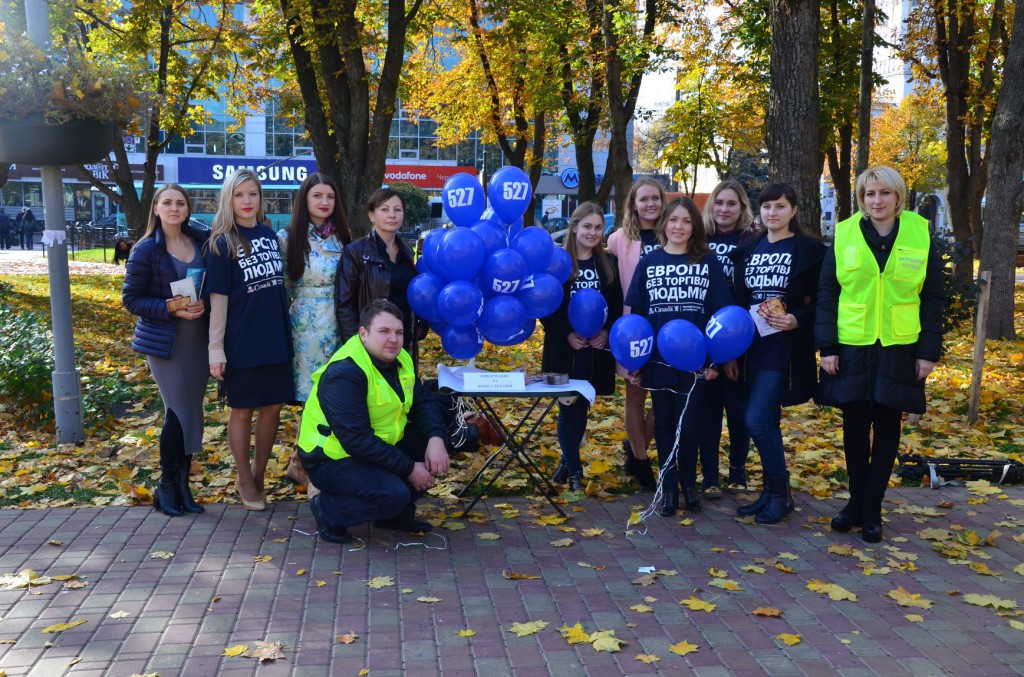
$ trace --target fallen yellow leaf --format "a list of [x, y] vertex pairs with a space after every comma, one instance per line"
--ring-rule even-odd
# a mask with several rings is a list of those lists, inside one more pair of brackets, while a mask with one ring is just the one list
[[687, 607], [692, 611], [699, 611], [712, 612], [717, 608], [715, 604], [710, 603], [692, 596], [687, 599], [680, 601], [679, 604]]
[[41, 631], [42, 634], [53, 633], [59, 633], [83, 624], [87, 622], [84, 618], [79, 620], [63, 623], [54, 624], [47, 627]]
[[582, 624], [578, 622], [573, 626], [563, 626], [558, 630], [570, 645], [582, 643], [590, 642], [590, 635], [583, 629]]
[[484, 532], [476, 535], [480, 540], [489, 541], [499, 540], [502, 537], [498, 534], [493, 532]]
[[539, 579], [542, 578], [538, 575], [517, 573], [508, 571], [509, 570], [503, 570], [502, 574], [505, 579], [510, 580], [526, 580]]
[[677, 654], [683, 656], [697, 651], [699, 647], [696, 645], [683, 640], [669, 647], [669, 651]]
[[337, 636], [335, 640], [339, 643], [346, 644], [346, 645], [355, 642], [358, 636], [355, 632], [351, 632], [346, 634]]
[[373, 589], [381, 589], [385, 587], [390, 587], [395, 585], [395, 582], [393, 578], [389, 576], [377, 576], [368, 581], [367, 586]]
[[471, 637], [475, 635], [475, 631], [467, 628], [457, 632], [456, 634], [461, 637]]
[[909, 607], [914, 607], [924, 609], [929, 609], [934, 605], [932, 601], [921, 598], [921, 594], [911, 593], [900, 586], [898, 588], [885, 594], [896, 601], [900, 606]]
[[249, 648], [247, 644], [239, 644], [229, 647], [225, 648], [223, 653], [220, 655], [224, 656], [233, 657], [241, 656]]
[[607, 652], [611, 653], [618, 652], [620, 648], [625, 642], [619, 639], [614, 636], [614, 630], [602, 630], [594, 633], [590, 635], [591, 644], [595, 650]]
[[793, 646], [801, 642], [801, 636], [793, 634], [784, 633], [776, 636], [775, 638], [783, 642], [788, 646]]
[[652, 607], [642, 604], [631, 605], [630, 609], [637, 612], [644, 613], [649, 613], [655, 611]]
[[768, 617], [781, 617], [782, 611], [779, 609], [772, 607], [759, 607], [750, 612], [754, 615]]
[[633, 658], [636, 660], [642, 662], [646, 664], [652, 664], [661, 660], [658, 656], [649, 654], [638, 654]]
[[533, 622], [523, 623], [516, 622], [511, 626], [510, 631], [520, 637], [534, 634], [545, 628], [549, 623], [543, 620], [531, 621]]
[[571, 538], [564, 538], [549, 542], [552, 546], [561, 548], [573, 546], [574, 542]]
[[827, 595], [834, 601], [848, 600], [849, 601], [857, 601], [857, 596], [839, 585], [816, 580], [811, 580], [806, 585], [807, 589]]

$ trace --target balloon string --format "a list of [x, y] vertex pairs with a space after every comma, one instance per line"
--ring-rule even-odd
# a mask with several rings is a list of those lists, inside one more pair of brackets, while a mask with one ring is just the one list
[[[673, 446], [665, 463], [660, 466], [659, 470], [657, 487], [650, 505], [633, 520], [632, 515], [626, 526], [627, 531], [633, 524], [644, 523], [646, 519], [654, 514], [664, 493], [664, 480], [667, 470], [675, 466], [677, 462], [678, 453], [682, 431], [682, 423], [697, 382], [703, 377], [697, 372], [693, 381], [685, 394], [686, 398], [677, 422]], [[683, 393], [672, 388], [644, 388], [649, 391], [668, 391], [678, 395]], [[678, 479], [675, 489], [678, 491]]]

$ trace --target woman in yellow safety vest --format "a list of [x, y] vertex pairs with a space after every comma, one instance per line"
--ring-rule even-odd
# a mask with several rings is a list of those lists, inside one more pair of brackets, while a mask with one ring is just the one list
[[821, 355], [821, 403], [840, 407], [843, 414], [844, 448], [850, 492], [850, 502], [831, 520], [832, 531], [847, 532], [853, 527], [861, 527], [863, 541], [876, 544], [882, 537], [881, 505], [899, 448], [902, 412], [925, 413], [924, 384], [941, 355], [943, 295], [942, 260], [930, 238], [928, 221], [913, 212], [905, 211], [907, 188], [900, 174], [887, 166], [870, 167], [858, 177], [855, 190], [860, 211], [836, 226], [835, 242], [822, 263], [814, 338]]

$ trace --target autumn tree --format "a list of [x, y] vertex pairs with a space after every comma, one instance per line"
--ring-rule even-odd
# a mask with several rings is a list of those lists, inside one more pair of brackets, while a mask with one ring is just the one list
[[209, 118], [200, 102], [221, 99], [232, 84], [246, 82], [238, 76], [252, 49], [245, 28], [235, 17], [235, 3], [227, 0], [212, 3], [205, 0], [137, 0], [129, 4], [116, 0], [76, 0], [65, 4], [52, 3], [54, 34], [65, 48], [79, 50], [100, 60], [113, 58], [150, 64], [148, 79], [153, 95], [152, 104], [141, 111], [133, 131], [142, 137], [144, 157], [140, 189], [136, 189], [124, 140], [114, 145], [113, 158], [105, 160], [117, 189], [96, 179], [82, 168], [81, 173], [93, 186], [121, 208], [133, 239], [140, 237], [145, 227], [156, 184], [159, 157], [174, 140], [188, 134]]
[[371, 193], [382, 184], [391, 125], [396, 111], [408, 38], [417, 28], [416, 20], [424, 0], [391, 0], [359, 3], [355, 0], [253, 0], [252, 10], [259, 34], [258, 45], [261, 61], [283, 84], [284, 94], [301, 114], [320, 170], [337, 179], [343, 202], [355, 236], [368, 232], [368, 216], [363, 208]]
[[925, 93], [914, 93], [904, 98], [898, 106], [892, 106], [883, 111], [873, 122], [871, 130], [870, 155], [870, 164], [891, 166], [900, 173], [908, 187], [908, 209], [916, 208], [919, 196], [941, 189], [945, 184], [946, 151], [944, 138], [945, 122], [944, 112], [936, 98]]
[[1014, 258], [1017, 246], [1018, 228], [1024, 207], [1024, 136], [1021, 132], [1024, 127], [1024, 12], [1018, 7], [1014, 17], [1005, 65], [1002, 75], [1002, 89], [992, 123], [991, 142], [989, 148], [989, 174], [986, 219], [986, 232], [981, 249], [981, 269], [991, 271], [992, 276], [988, 326], [988, 337], [996, 339], [1016, 339], [1014, 324], [1014, 293], [1015, 281]]
[[921, 86], [940, 86], [945, 101], [948, 203], [955, 240], [963, 246], [966, 254], [956, 265], [956, 277], [962, 286], [972, 279], [975, 254], [983, 242], [982, 200], [987, 182], [987, 164], [986, 151], [991, 139], [992, 116], [1000, 89], [1000, 65], [1004, 57], [1007, 9], [1003, 0], [924, 0], [909, 15], [901, 53], [911, 63], [914, 76]]

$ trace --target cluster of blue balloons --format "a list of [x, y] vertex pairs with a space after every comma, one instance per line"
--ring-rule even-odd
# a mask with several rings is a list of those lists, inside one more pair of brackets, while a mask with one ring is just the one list
[[752, 342], [755, 330], [753, 320], [745, 309], [735, 305], [722, 308], [709, 319], [704, 332], [689, 321], [680, 319], [669, 321], [658, 332], [656, 338], [652, 327], [645, 317], [631, 314], [622, 316], [613, 324], [609, 336], [609, 346], [617, 362], [630, 371], [639, 370], [649, 359], [656, 344], [663, 360], [673, 368], [683, 371], [697, 371], [703, 367], [708, 357], [715, 363], [723, 363], [737, 358], [747, 350]]
[[554, 246], [550, 234], [541, 228], [522, 228], [522, 218], [532, 199], [532, 184], [521, 168], [506, 166], [494, 173], [488, 190], [491, 206], [499, 220], [481, 219], [485, 206], [484, 191], [476, 177], [466, 173], [455, 174], [446, 183], [442, 192], [443, 208], [455, 227], [430, 231], [424, 240], [422, 255], [417, 264], [419, 274], [410, 283], [407, 296], [413, 311], [430, 322], [431, 326], [441, 337], [444, 350], [455, 359], [472, 359], [481, 351], [485, 340], [497, 345], [515, 345], [529, 338], [535, 329], [536, 321], [553, 313], [563, 302], [563, 285], [571, 274], [572, 263], [567, 251]]

